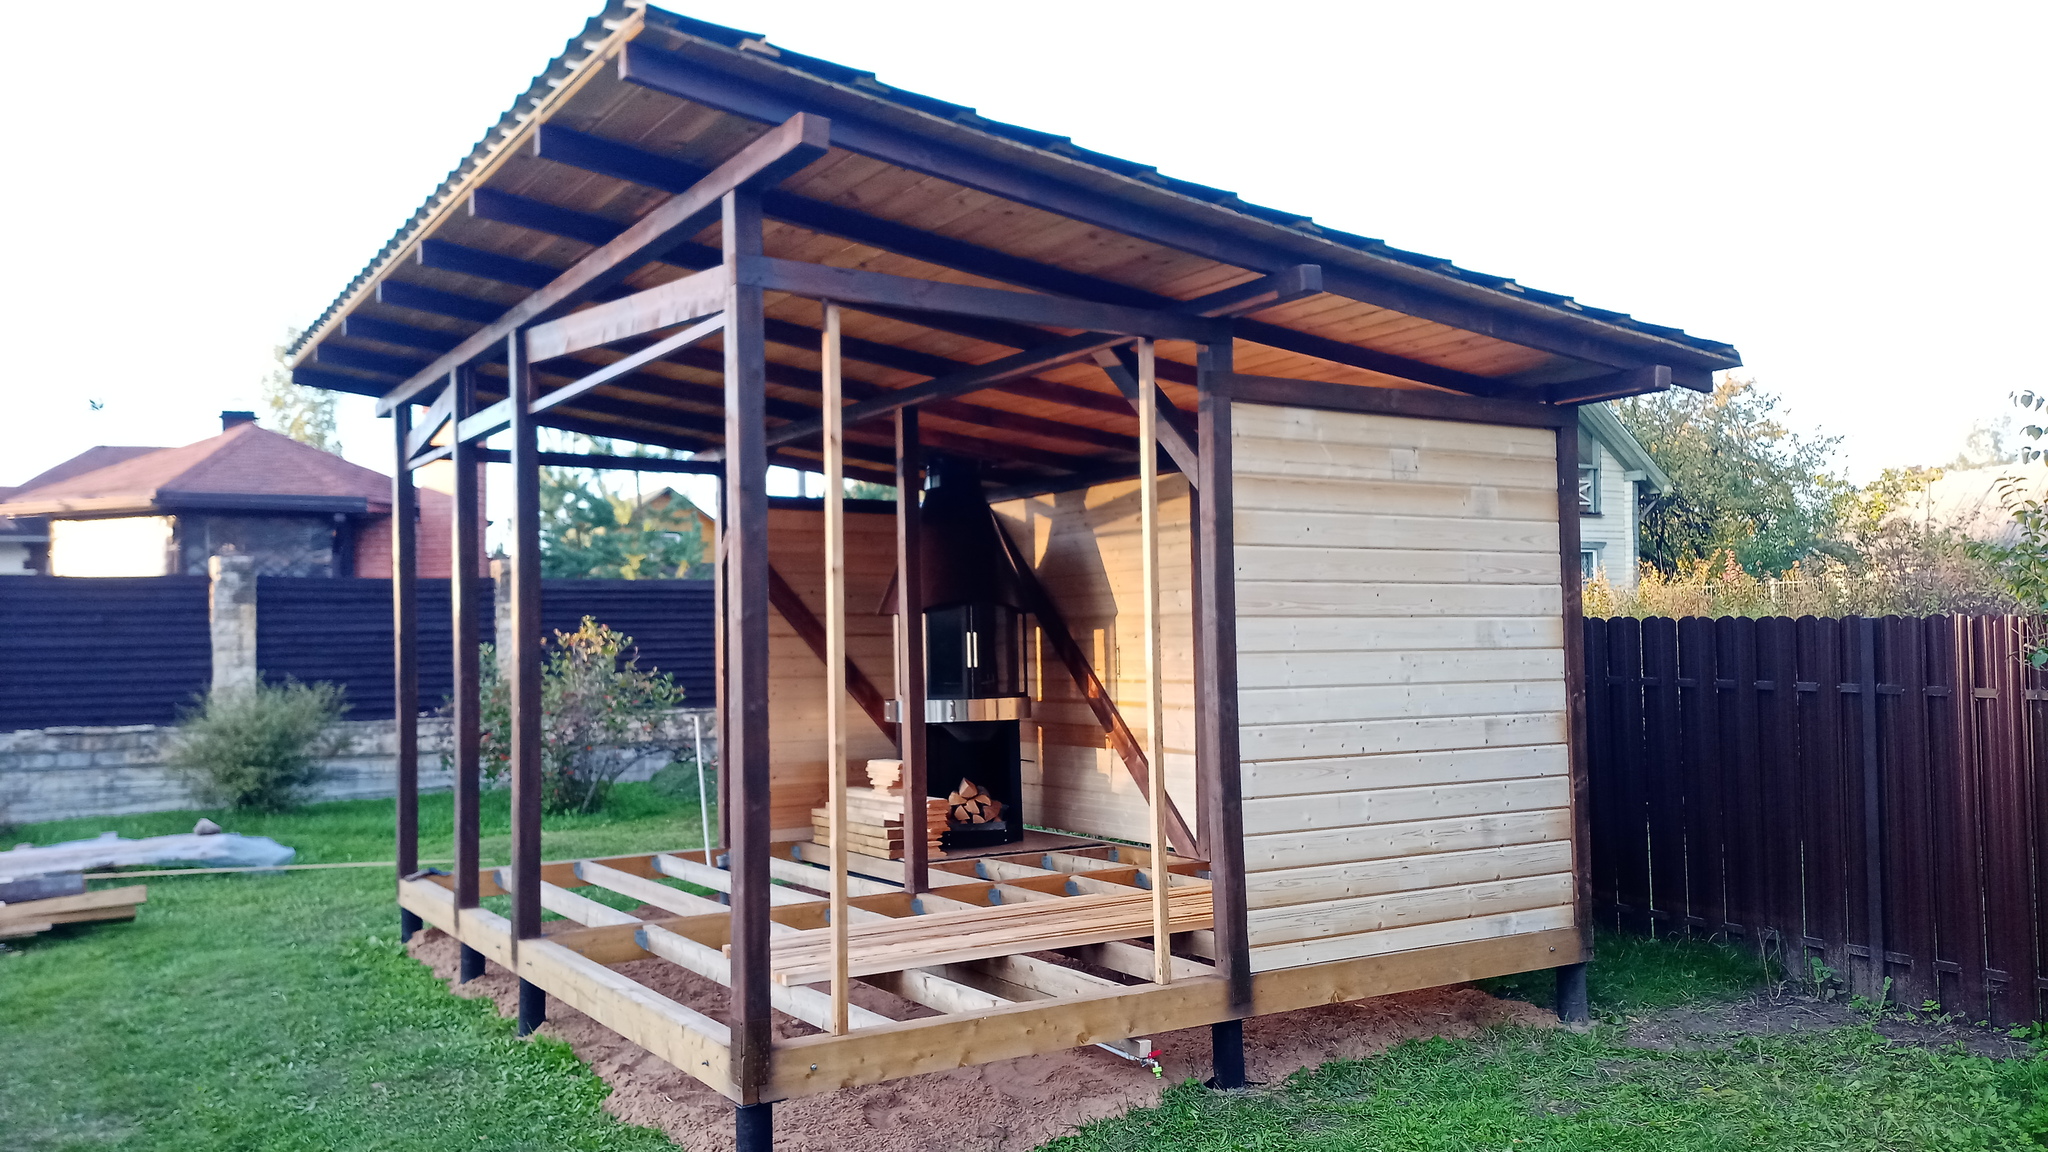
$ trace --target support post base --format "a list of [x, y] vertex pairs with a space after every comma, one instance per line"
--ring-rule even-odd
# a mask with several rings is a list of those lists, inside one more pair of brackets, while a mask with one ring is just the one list
[[1586, 1023], [1590, 1018], [1586, 964], [1582, 963], [1557, 967], [1554, 971], [1556, 978], [1556, 1010], [1561, 1021], [1570, 1024]]
[[519, 984], [518, 1018], [517, 1035], [523, 1038], [536, 1030], [546, 1019], [546, 994], [540, 987], [522, 979]]
[[409, 943], [415, 934], [423, 929], [423, 922], [419, 916], [410, 910], [400, 909], [400, 934], [402, 943]]
[[459, 951], [458, 983], [467, 983], [483, 975], [485, 971], [486, 963], [483, 953], [466, 945], [461, 945]]
[[735, 1106], [735, 1134], [736, 1152], [771, 1152], [773, 1142], [772, 1103], [765, 1102], [753, 1104], [741, 1104]]
[[1226, 1020], [1211, 1025], [1214, 1074], [1207, 1087], [1220, 1090], [1240, 1089], [1246, 1086], [1242, 1020]]

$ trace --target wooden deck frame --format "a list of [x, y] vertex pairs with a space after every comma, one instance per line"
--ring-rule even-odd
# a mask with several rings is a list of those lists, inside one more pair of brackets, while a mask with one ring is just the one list
[[[561, 924], [546, 936], [517, 942], [506, 919], [488, 910], [456, 908], [453, 877], [433, 875], [399, 882], [401, 907], [738, 1103], [766, 1103], [914, 1075], [1237, 1019], [1229, 980], [1205, 964], [1175, 956], [1173, 982], [1122, 984], [1022, 955], [963, 967], [959, 977], [1035, 997], [1023, 1000], [990, 993], [919, 968], [863, 979], [904, 999], [941, 1009], [942, 1015], [904, 1021], [860, 1013], [849, 1030], [782, 1040], [771, 1049], [768, 1076], [749, 1094], [738, 1075], [740, 1050], [727, 1026], [610, 969], [614, 965], [664, 956], [661, 940], [684, 941], [692, 956], [714, 958], [732, 942], [732, 910], [670, 888], [683, 912], [643, 920], [578, 897], [594, 914], [582, 928]], [[1585, 955], [1577, 929], [1556, 929], [1257, 974], [1251, 981], [1251, 1014], [1261, 1015], [1578, 962]], [[946, 910], [978, 906], [961, 895], [987, 895], [991, 886], [955, 873], [935, 893], [916, 894], [873, 879], [861, 880], [846, 902], [857, 914], [901, 918], [919, 901]], [[544, 864], [541, 882], [556, 888], [556, 902], [591, 877], [657, 877], [656, 854]], [[820, 925], [824, 898], [810, 896], [773, 907], [769, 923], [781, 932]], [[1115, 945], [1085, 945], [1063, 950], [1101, 969]], [[776, 856], [782, 877], [802, 868], [813, 884], [828, 884], [827, 870]], [[485, 896], [506, 895], [494, 870], [474, 878]], [[1085, 865], [1092, 858], [1061, 852], [1063, 869]], [[1102, 860], [1103, 871], [1121, 873], [1116, 861]], [[1150, 965], [1142, 954], [1125, 967]], [[670, 854], [701, 859], [701, 851]]]

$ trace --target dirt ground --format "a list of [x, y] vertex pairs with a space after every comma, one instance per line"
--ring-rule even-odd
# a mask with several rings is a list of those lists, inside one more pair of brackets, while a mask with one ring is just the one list
[[[1626, 1019], [1626, 1042], [1648, 1049], [1669, 1050], [1720, 1045], [1735, 1036], [1830, 1030], [1870, 1019], [1840, 999], [1825, 1001], [1778, 986], [1735, 1001], [1674, 1008]], [[1889, 1012], [1875, 1022], [1876, 1031], [1895, 1043], [1940, 1049], [1959, 1043], [1973, 1055], [2006, 1059], [2029, 1056], [2029, 1041], [2009, 1035], [2009, 1029], [1984, 1027], [1917, 1013]]]
[[[775, 1121], [778, 1149], [853, 1152], [1024, 1152], [1089, 1122], [1158, 1103], [1167, 1085], [1211, 1076], [1209, 1031], [1203, 1028], [1155, 1036], [1165, 1077], [1100, 1049], [1086, 1048], [925, 1075], [778, 1104]], [[1276, 1082], [1305, 1066], [1375, 1054], [1407, 1038], [1470, 1037], [1500, 1024], [1555, 1025], [1555, 1016], [1528, 1004], [1501, 1000], [1472, 988], [1446, 988], [1258, 1018], [1245, 1023], [1247, 1074], [1254, 1083]], [[614, 1089], [605, 1107], [628, 1122], [658, 1127], [690, 1152], [722, 1152], [733, 1147], [731, 1105], [722, 1097], [572, 1009], [550, 998], [543, 1034], [565, 1041]], [[724, 988], [661, 960], [619, 965], [619, 971], [717, 1018], [724, 1011]], [[516, 978], [492, 964], [482, 978], [455, 989], [461, 995], [490, 997], [507, 1016], [516, 1010]], [[431, 930], [416, 938], [411, 952], [445, 981], [455, 976], [456, 947], [452, 938]], [[929, 1012], [864, 987], [854, 1000], [897, 1019]], [[808, 1034], [812, 1028], [777, 1015], [781, 1035]], [[972, 1130], [961, 1127], [961, 1102], [974, 1101]]]

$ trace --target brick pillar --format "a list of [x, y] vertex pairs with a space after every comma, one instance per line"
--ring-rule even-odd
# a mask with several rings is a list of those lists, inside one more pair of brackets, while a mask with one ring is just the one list
[[512, 624], [512, 598], [510, 594], [511, 580], [511, 561], [503, 557], [492, 557], [489, 562], [489, 570], [494, 583], [494, 646], [501, 671], [510, 651], [513, 633]]
[[254, 556], [223, 554], [209, 558], [208, 569], [211, 582], [209, 600], [212, 658], [212, 691], [253, 689], [258, 681], [257, 656], [257, 586]]

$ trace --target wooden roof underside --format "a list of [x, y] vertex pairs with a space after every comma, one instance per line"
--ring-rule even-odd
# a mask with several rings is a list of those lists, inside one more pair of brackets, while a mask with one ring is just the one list
[[[633, 40], [640, 50], [710, 52], [702, 42], [634, 17], [546, 100], [494, 157], [477, 168], [308, 335], [296, 365], [301, 383], [383, 396], [453, 345], [774, 125], [623, 80], [613, 57]], [[1259, 278], [1263, 273], [1120, 232], [838, 147], [784, 182], [766, 206], [768, 256], [956, 283], [1072, 294], [1148, 306], [1200, 296]], [[1237, 328], [1236, 371], [1384, 388], [1423, 388], [1442, 380], [1461, 390], [1542, 400], [1545, 387], [1612, 374], [1617, 365], [1565, 356], [1326, 291], [1251, 315]], [[1012, 480], [1049, 479], [1134, 461], [1137, 418], [1101, 368], [1085, 360], [921, 409], [927, 447], [981, 457]], [[716, 446], [722, 433], [722, 351], [715, 338], [545, 413], [542, 424], [685, 450]], [[847, 399], [910, 385], [1071, 333], [985, 320], [851, 311], [844, 314]], [[768, 411], [771, 425], [818, 414], [821, 306], [812, 300], [770, 293]], [[614, 294], [645, 289], [717, 263], [720, 239], [715, 222], [661, 261], [639, 267]], [[1643, 353], [1646, 362], [1683, 363], [1695, 384], [1708, 371], [1740, 362], [1726, 346], [1685, 338]], [[1164, 340], [1159, 346], [1161, 386], [1175, 406], [1194, 408], [1194, 345]], [[543, 389], [556, 387], [651, 342], [660, 333], [538, 365]], [[886, 420], [848, 429], [849, 466], [883, 469], [894, 456]], [[484, 403], [505, 394], [502, 354], [478, 367]], [[818, 456], [815, 440], [790, 444], [777, 462], [805, 467]], [[1395, 364], [1397, 375], [1360, 365]]]

